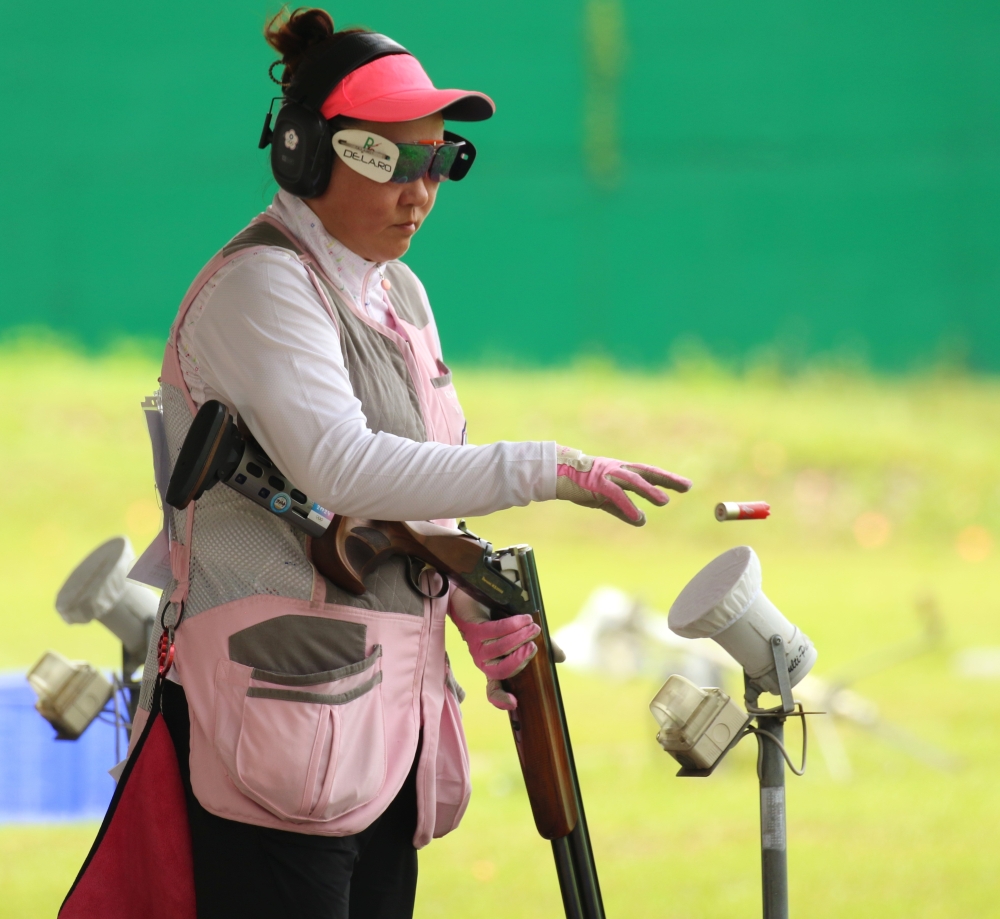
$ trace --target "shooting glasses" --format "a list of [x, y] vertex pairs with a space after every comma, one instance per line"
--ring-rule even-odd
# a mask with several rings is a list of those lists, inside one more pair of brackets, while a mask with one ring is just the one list
[[450, 179], [457, 182], [465, 177], [474, 162], [476, 151], [472, 143], [449, 131], [444, 131], [444, 139], [397, 144], [379, 135], [363, 130], [348, 128], [336, 132], [332, 139], [334, 154], [353, 170], [379, 183], [408, 183], [427, 176], [438, 182]]

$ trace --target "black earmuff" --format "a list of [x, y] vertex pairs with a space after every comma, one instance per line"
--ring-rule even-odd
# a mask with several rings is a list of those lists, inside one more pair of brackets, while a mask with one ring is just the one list
[[271, 165], [274, 178], [281, 188], [300, 198], [314, 198], [323, 194], [329, 183], [333, 161], [332, 136], [329, 123], [320, 112], [321, 106], [335, 86], [348, 75], [370, 61], [389, 55], [410, 53], [398, 43], [379, 33], [352, 32], [344, 34], [334, 42], [319, 46], [311, 51], [297, 68], [286, 91], [272, 131], [269, 126], [270, 115], [266, 120], [260, 143], [261, 148], [271, 143]]
[[300, 103], [286, 101], [279, 110], [271, 140], [271, 163], [273, 175], [281, 188], [301, 198], [313, 198], [323, 194], [329, 182], [333, 159], [333, 150], [327, 122], [323, 116]]

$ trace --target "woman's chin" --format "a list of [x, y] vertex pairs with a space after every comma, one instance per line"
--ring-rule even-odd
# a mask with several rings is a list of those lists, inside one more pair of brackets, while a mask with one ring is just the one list
[[381, 248], [384, 256], [382, 260], [386, 261], [402, 257], [409, 249], [411, 240], [416, 231], [415, 227], [412, 231], [403, 231], [394, 225], [383, 238], [383, 244]]

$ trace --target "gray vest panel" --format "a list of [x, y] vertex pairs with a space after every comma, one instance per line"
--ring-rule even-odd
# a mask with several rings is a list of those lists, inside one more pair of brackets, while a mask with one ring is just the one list
[[[427, 440], [417, 392], [402, 354], [392, 341], [367, 324], [345, 305], [339, 293], [317, 272], [337, 319], [343, 356], [353, 390], [360, 402], [369, 427], [374, 433], [385, 432], [420, 442]], [[392, 287], [393, 305], [400, 317], [420, 329], [429, 321], [411, 273], [402, 265], [390, 264], [385, 271]], [[255, 246], [272, 246], [303, 254], [293, 241], [271, 224], [264, 222], [247, 227], [222, 249], [226, 255]]]

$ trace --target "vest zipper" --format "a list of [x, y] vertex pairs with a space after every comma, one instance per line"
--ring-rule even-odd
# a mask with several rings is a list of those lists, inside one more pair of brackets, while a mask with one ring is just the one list
[[384, 279], [382, 263], [375, 263], [366, 273], [363, 279], [361, 290], [361, 307], [371, 319], [371, 315], [368, 305], [368, 286], [373, 272], [378, 272], [383, 283]]
[[[373, 273], [377, 271], [380, 277], [383, 290], [390, 290], [391, 286], [384, 276], [384, 263], [375, 263], [366, 273], [363, 279], [361, 290], [361, 307], [369, 318], [373, 318], [368, 308], [368, 299], [367, 294], [369, 282]], [[390, 304], [387, 304], [387, 312], [390, 322], [385, 323], [386, 327], [395, 332], [402, 339], [408, 350], [415, 360], [415, 355], [412, 344], [406, 335], [402, 334], [395, 313]]]

